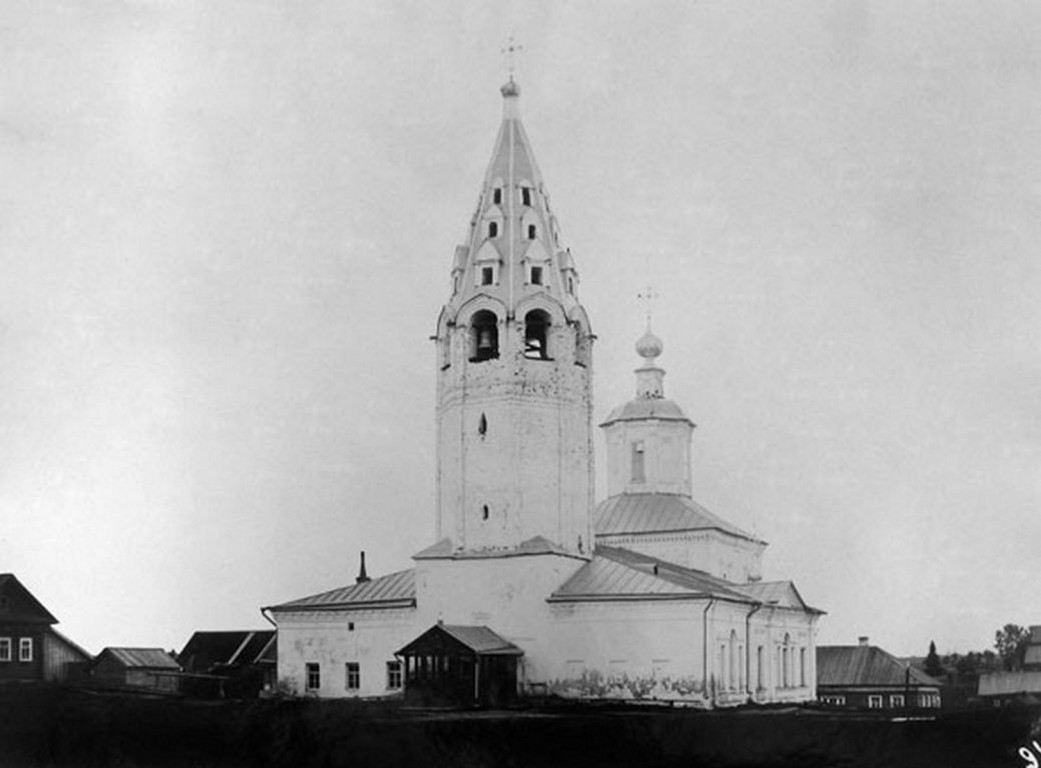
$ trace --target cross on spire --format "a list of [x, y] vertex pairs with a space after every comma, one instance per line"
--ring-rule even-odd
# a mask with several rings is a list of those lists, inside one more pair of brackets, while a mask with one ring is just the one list
[[510, 35], [506, 46], [501, 49], [501, 52], [504, 56], [509, 76], [511, 81], [513, 80], [513, 75], [515, 67], [515, 56], [517, 52], [523, 50], [523, 46], [515, 43], [513, 36]]
[[647, 329], [650, 330], [651, 326], [651, 320], [654, 300], [659, 299], [659, 295], [649, 283], [636, 297], [645, 303], [645, 311], [647, 323]]

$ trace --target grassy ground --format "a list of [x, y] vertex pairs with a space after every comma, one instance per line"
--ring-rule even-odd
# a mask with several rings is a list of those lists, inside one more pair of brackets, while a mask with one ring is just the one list
[[851, 768], [945, 766], [1015, 768], [1024, 764], [1017, 750], [1041, 735], [1041, 709], [965, 712], [930, 721], [893, 722], [875, 717], [826, 714], [799, 709], [713, 713], [682, 710], [552, 707], [511, 712], [439, 713], [346, 701], [200, 701], [92, 693], [73, 689], [19, 686], [0, 688], [0, 765], [4, 768], [190, 766], [194, 768], [313, 766], [451, 766], [455, 768], [623, 766], [700, 768], [750, 766]]

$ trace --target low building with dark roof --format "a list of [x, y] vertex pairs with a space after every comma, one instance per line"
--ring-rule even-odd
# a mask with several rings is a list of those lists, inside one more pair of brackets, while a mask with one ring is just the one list
[[194, 633], [176, 658], [185, 673], [182, 691], [204, 695], [240, 698], [257, 696], [260, 692], [273, 690], [276, 682], [276, 634], [273, 629], [233, 631], [199, 631]]
[[160, 648], [106, 647], [94, 660], [89, 669], [89, 677], [91, 685], [109, 688], [124, 688], [165, 693], [175, 693], [179, 691], [181, 667], [169, 653]]
[[941, 705], [941, 683], [912, 666], [901, 661], [883, 649], [869, 644], [867, 637], [861, 637], [857, 646], [817, 646], [817, 689], [819, 702], [830, 706], [860, 709], [898, 710], [917, 709], [938, 709]]
[[0, 574], [0, 682], [26, 682], [31, 681], [62, 682], [68, 680], [72, 671], [90, 661], [90, 654], [53, 627], [57, 620], [18, 580], [12, 573]]

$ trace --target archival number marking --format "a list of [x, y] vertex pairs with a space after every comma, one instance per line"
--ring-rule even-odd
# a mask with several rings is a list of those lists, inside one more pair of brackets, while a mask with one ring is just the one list
[[[1038, 757], [1028, 747], [1024, 746], [1018, 749], [1019, 754], [1026, 762], [1027, 768], [1039, 768], [1041, 764]], [[1039, 744], [1037, 740], [1033, 740], [1031, 743], [1034, 749], [1039, 754], [1041, 754], [1041, 744]]]

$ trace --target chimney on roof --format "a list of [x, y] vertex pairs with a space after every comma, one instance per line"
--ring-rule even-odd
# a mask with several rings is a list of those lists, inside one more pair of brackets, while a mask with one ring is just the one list
[[869, 645], [869, 636], [859, 636], [858, 641], [860, 646], [865, 647]]
[[360, 569], [359, 574], [356, 579], [356, 583], [359, 584], [370, 581], [370, 579], [367, 575], [365, 561], [365, 552], [361, 550], [360, 557]]

